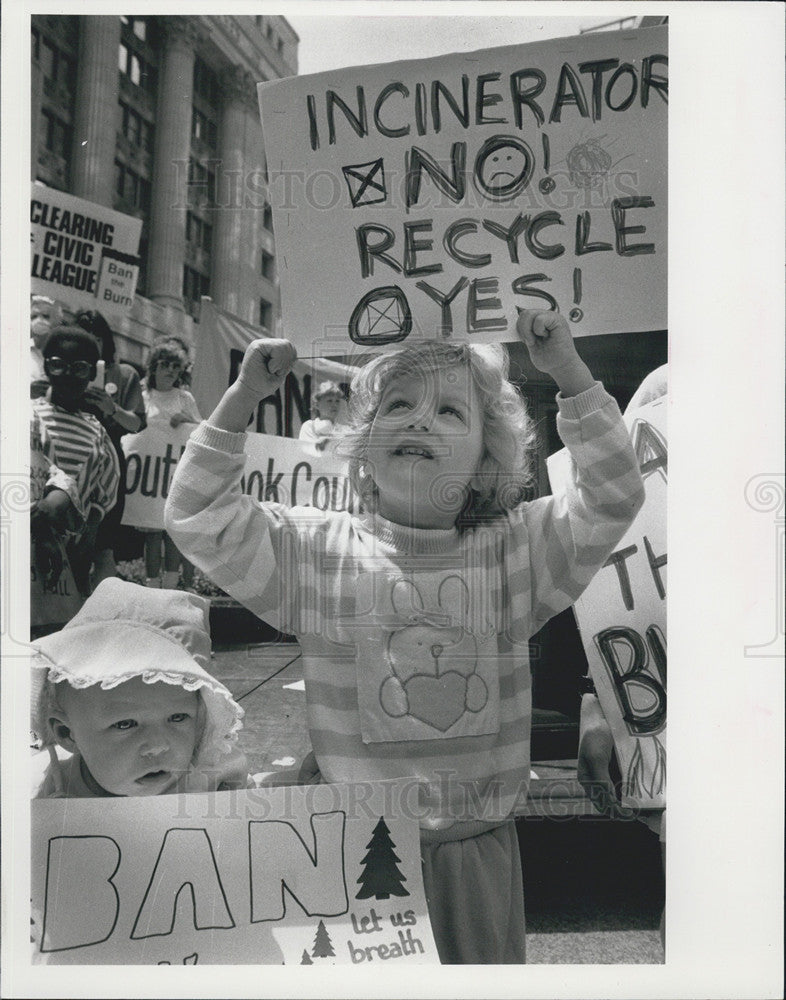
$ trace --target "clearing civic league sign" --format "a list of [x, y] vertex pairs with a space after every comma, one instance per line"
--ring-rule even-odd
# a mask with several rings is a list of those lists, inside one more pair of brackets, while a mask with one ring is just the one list
[[[666, 701], [667, 677], [666, 602], [667, 542], [666, 525], [667, 471], [666, 396], [625, 415], [645, 486], [645, 502], [632, 526], [575, 604], [575, 611], [592, 678], [603, 713], [611, 729], [622, 775], [622, 794], [624, 805], [643, 808], [664, 808], [666, 804]], [[548, 459], [549, 477], [556, 492], [566, 479], [567, 454], [562, 450]]]
[[278, 257], [284, 330], [303, 356], [346, 354], [357, 345], [366, 351], [420, 336], [492, 341], [512, 340], [518, 308], [557, 308], [569, 317], [575, 336], [666, 328], [667, 29], [651, 29], [608, 32], [431, 59], [346, 69], [258, 84]]
[[143, 221], [34, 182], [31, 191], [30, 211], [31, 233], [31, 288], [33, 293], [47, 296], [65, 303], [73, 310], [94, 309], [109, 317], [127, 316], [133, 303], [139, 269], [138, 246]]
[[36, 964], [261, 965], [361, 965], [385, 968], [402, 964], [439, 962], [428, 918], [421, 873], [416, 781], [404, 779], [370, 784], [296, 786], [210, 794], [91, 800], [35, 800], [32, 804], [32, 932]]

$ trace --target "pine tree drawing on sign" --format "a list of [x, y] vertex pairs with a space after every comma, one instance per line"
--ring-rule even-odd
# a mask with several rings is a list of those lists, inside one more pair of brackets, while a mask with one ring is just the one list
[[317, 958], [330, 957], [335, 955], [330, 937], [323, 921], [320, 920], [318, 926], [312, 950], [312, 956]]
[[355, 898], [362, 899], [374, 896], [377, 900], [387, 899], [391, 896], [408, 896], [409, 892], [401, 884], [407, 880], [396, 864], [401, 860], [395, 853], [395, 847], [384, 819], [380, 818], [373, 832], [371, 840], [367, 846], [367, 852], [361, 862], [364, 870], [356, 881], [362, 885]]

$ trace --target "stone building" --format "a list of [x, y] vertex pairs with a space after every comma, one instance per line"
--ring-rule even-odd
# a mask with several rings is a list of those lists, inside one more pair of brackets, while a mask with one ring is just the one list
[[255, 83], [296, 74], [299, 38], [282, 16], [80, 16], [32, 15], [32, 179], [142, 220], [141, 269], [133, 309], [118, 331], [121, 356], [140, 363], [152, 338], [165, 331], [191, 341], [202, 294], [246, 320], [275, 330], [279, 311], [271, 211], [265, 200], [263, 145]]

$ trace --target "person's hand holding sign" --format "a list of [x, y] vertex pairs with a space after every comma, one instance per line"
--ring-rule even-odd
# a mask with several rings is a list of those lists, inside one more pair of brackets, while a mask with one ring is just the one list
[[297, 359], [297, 352], [289, 341], [281, 339], [261, 338], [252, 342], [246, 349], [237, 380], [227, 391], [208, 421], [220, 429], [236, 432], [245, 431], [250, 414], [261, 400], [274, 392], [281, 385]]
[[517, 322], [517, 334], [526, 345], [532, 362], [537, 369], [550, 375], [557, 384], [563, 396], [574, 396], [595, 384], [588, 368], [578, 355], [568, 323], [558, 312], [549, 311], [521, 310]]

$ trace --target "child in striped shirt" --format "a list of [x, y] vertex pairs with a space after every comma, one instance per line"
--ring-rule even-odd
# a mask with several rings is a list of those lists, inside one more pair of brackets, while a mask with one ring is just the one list
[[[83, 409], [86, 390], [95, 375], [99, 352], [95, 339], [79, 327], [59, 326], [50, 333], [43, 348], [44, 368], [49, 384], [46, 396], [32, 400], [31, 436], [35, 450], [49, 464], [52, 475], [41, 491], [36, 490], [35, 503], [31, 516], [31, 533], [41, 549], [51, 544], [54, 537], [68, 533], [72, 541], [100, 521], [114, 504], [119, 481], [119, 466], [111, 441], [98, 419]], [[82, 573], [75, 572], [76, 581], [85, 595], [88, 591], [88, 565]], [[62, 488], [63, 477], [71, 488]]]
[[523, 402], [507, 378], [507, 365], [502, 348], [427, 341], [375, 359], [356, 376], [352, 386], [353, 429], [347, 439], [350, 473], [366, 508], [361, 515], [261, 503], [241, 493], [244, 429], [256, 402], [276, 389], [296, 358], [287, 341], [258, 340], [248, 347], [238, 380], [192, 437], [169, 492], [166, 521], [180, 548], [218, 584], [260, 617], [298, 638], [302, 650], [310, 736], [321, 774], [329, 782], [360, 782], [407, 776], [414, 781], [409, 804], [420, 822], [424, 885], [440, 960], [445, 963], [517, 963], [525, 959], [524, 899], [514, 808], [527, 795], [532, 706], [527, 640], [551, 617], [572, 604], [620, 540], [641, 505], [644, 487], [617, 404], [593, 378], [575, 350], [570, 329], [559, 314], [524, 311], [516, 327], [537, 368], [552, 375], [560, 389], [558, 428], [572, 456], [573, 481], [566, 495], [521, 502], [534, 435]]

